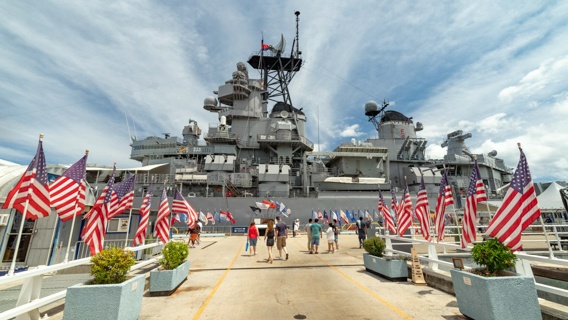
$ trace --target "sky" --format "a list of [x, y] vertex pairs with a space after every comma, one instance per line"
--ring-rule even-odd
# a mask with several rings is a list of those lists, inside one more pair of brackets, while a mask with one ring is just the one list
[[[568, 180], [568, 1], [344, 1], [331, 3], [327, 1], [190, 1], [0, 1], [0, 155], [0, 159], [27, 165], [34, 155], [40, 133], [44, 134], [44, 149], [48, 163], [74, 164], [88, 148], [90, 164], [109, 165], [116, 161], [119, 168], [138, 166], [138, 162], [130, 160], [130, 137], [160, 136], [166, 133], [181, 137], [181, 131], [191, 118], [204, 130], [218, 122], [217, 115], [202, 109], [204, 99], [231, 77], [237, 62], [247, 60], [252, 53], [259, 50], [262, 35], [266, 43], [276, 44], [283, 33], [290, 48], [295, 35], [295, 11], [300, 11], [299, 42], [304, 64], [289, 86], [294, 107], [303, 109], [312, 125], [308, 127], [308, 136], [322, 151], [334, 149], [340, 142], [377, 137], [376, 131], [364, 114], [364, 106], [369, 100], [390, 102], [389, 109], [401, 112], [425, 126], [418, 134], [428, 140], [427, 155], [433, 159], [442, 158], [446, 151], [440, 146], [448, 133], [460, 129], [473, 136], [465, 142], [473, 153], [487, 153], [495, 149], [509, 167], [516, 167], [519, 157], [517, 143], [521, 143], [535, 181]], [[254, 79], [256, 71], [249, 67], [249, 76]]]

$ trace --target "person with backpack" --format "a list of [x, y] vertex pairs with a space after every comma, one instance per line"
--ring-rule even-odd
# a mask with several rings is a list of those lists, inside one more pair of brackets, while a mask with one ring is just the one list
[[335, 251], [339, 251], [338, 238], [338, 237], [340, 233], [340, 229], [338, 226], [337, 220], [335, 219], [333, 219], [334, 236], [335, 250]]
[[363, 241], [366, 239], [367, 225], [363, 220], [363, 216], [362, 218], [361, 216], [357, 222], [357, 226], [356, 233], [358, 234], [359, 244], [360, 244], [359, 248], [362, 248]]

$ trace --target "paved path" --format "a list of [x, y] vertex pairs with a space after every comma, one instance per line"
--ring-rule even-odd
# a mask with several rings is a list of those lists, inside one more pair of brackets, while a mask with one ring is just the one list
[[205, 238], [199, 247], [190, 250], [191, 272], [188, 279], [171, 297], [151, 297], [145, 294], [140, 319], [338, 319], [464, 319], [458, 311], [455, 297], [432, 288], [423, 286], [415, 286], [409, 282], [390, 282], [365, 271], [362, 259], [363, 249], [358, 249], [357, 235], [341, 235], [340, 240], [340, 251], [329, 255], [322, 249], [318, 255], [308, 254], [306, 247], [307, 237], [288, 238], [289, 261], [275, 259], [273, 264], [268, 264], [266, 246], [259, 241], [258, 255], [250, 257], [244, 251], [246, 237]]

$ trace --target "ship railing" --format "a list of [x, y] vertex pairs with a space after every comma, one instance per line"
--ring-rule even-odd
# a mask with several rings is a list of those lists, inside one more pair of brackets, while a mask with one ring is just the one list
[[[471, 251], [471, 247], [462, 249], [460, 243], [444, 242], [430, 242], [416, 238], [416, 231], [420, 227], [410, 227], [411, 234], [400, 237], [396, 235], [384, 235], [384, 231], [381, 227], [378, 233], [376, 235], [384, 240], [386, 244], [385, 252], [389, 255], [395, 254], [411, 258], [409, 246], [418, 246], [427, 247], [426, 253], [418, 255], [420, 262], [434, 272], [448, 272], [454, 266], [450, 258], [440, 259], [440, 255], [453, 255], [468, 256]], [[532, 277], [535, 282], [535, 286], [537, 290], [548, 293], [552, 296], [560, 296], [568, 299], [568, 289], [565, 289], [540, 282], [539, 279], [534, 277], [530, 263], [541, 264], [551, 267], [568, 268], [568, 259], [533, 254], [524, 252], [515, 252], [517, 259], [515, 269], [516, 273]], [[468, 270], [477, 267], [474, 263], [466, 260], [464, 263], [464, 269]], [[548, 295], [544, 295], [543, 299], [547, 300]], [[524, 238], [523, 243], [528, 242]], [[522, 236], [525, 237], [525, 232]]]
[[[21, 287], [18, 299], [14, 307], [0, 313], [0, 319], [11, 319], [22, 315], [26, 315], [22, 318], [33, 319], [40, 319], [39, 309], [54, 302], [65, 298], [67, 291], [66, 289], [41, 298], [41, 293], [44, 277], [54, 275], [59, 271], [76, 267], [90, 264], [91, 258], [87, 257], [77, 259], [48, 266], [41, 266], [30, 268], [26, 271], [16, 273], [13, 275], [5, 275], [0, 277], [0, 287], [13, 287], [21, 284]], [[135, 252], [139, 254], [147, 249], [159, 248], [160, 253], [162, 245], [159, 241], [145, 245], [136, 247], [126, 247], [126, 249]], [[160, 256], [155, 256], [153, 258], [136, 263], [130, 270], [131, 272], [149, 265], [156, 263]], [[123, 240], [116, 243], [119, 246], [121, 242], [123, 248], [126, 241]], [[89, 282], [87, 281], [82, 284]]]

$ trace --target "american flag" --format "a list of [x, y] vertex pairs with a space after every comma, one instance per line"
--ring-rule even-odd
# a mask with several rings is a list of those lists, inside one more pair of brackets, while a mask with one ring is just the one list
[[165, 186], [164, 186], [159, 206], [158, 210], [158, 214], [155, 226], [155, 231], [156, 235], [162, 243], [167, 243], [169, 240], [169, 231], [170, 227], [169, 220], [170, 210]]
[[408, 188], [406, 185], [403, 193], [403, 197], [399, 206], [398, 223], [398, 234], [401, 238], [412, 224], [412, 204]]
[[8, 194], [4, 203], [1, 209], [8, 209], [12, 208], [18, 210], [20, 213], [25, 214], [25, 218], [33, 220], [47, 216], [51, 213], [49, 189], [47, 179], [47, 171], [45, 158], [43, 150], [42, 142], [40, 139], [36, 154], [27, 168], [25, 172], [16, 185]]
[[378, 210], [382, 213], [384, 219], [385, 227], [389, 230], [394, 234], [396, 234], [396, 229], [393, 218], [389, 209], [385, 202], [381, 191], [379, 190]]
[[151, 207], [152, 191], [149, 189], [144, 198], [141, 206], [139, 211], [140, 215], [140, 220], [136, 234], [134, 240], [134, 246], [138, 245], [143, 244], [146, 237], [149, 218]]
[[477, 203], [483, 201], [487, 200], [486, 194], [483, 182], [480, 175], [477, 160], [474, 160], [474, 165], [469, 180], [469, 185], [466, 200], [466, 205], [464, 209], [464, 216], [462, 222], [462, 229], [463, 231], [461, 239], [461, 244], [462, 248], [466, 248], [468, 243], [473, 243], [476, 239], [476, 225], [477, 207]]
[[214, 225], [215, 224], [215, 220], [212, 214], [210, 214], [212, 213], [208, 211], [206, 215], [208, 221], [212, 221], [210, 222]]
[[393, 211], [394, 212], [395, 212], [397, 220], [398, 220], [399, 216], [398, 218], [399, 207], [396, 196], [394, 188], [391, 185], [391, 207]]
[[419, 190], [417, 196], [417, 200], [415, 208], [415, 212], [417, 217], [420, 222], [421, 230], [423, 236], [427, 241], [431, 241], [430, 234], [430, 223], [427, 193], [425, 187], [423, 176], [422, 176]]
[[172, 213], [184, 213], [188, 215], [187, 224], [190, 229], [195, 227], [198, 218], [198, 214], [177, 189], [175, 188], [173, 201], [172, 206]]
[[135, 179], [136, 175], [132, 175], [131, 177], [122, 182], [115, 185], [114, 189], [116, 193], [118, 199], [118, 203], [114, 210], [109, 214], [108, 218], [109, 220], [115, 216], [123, 212], [132, 208], [134, 195], [134, 191]]
[[541, 213], [539, 207], [527, 161], [524, 152], [520, 148], [520, 160], [511, 181], [510, 186], [504, 198], [503, 203], [496, 213], [487, 229], [487, 234], [492, 237], [496, 238], [513, 251], [522, 250], [521, 237], [521, 233], [534, 221], [539, 218]]
[[67, 221], [80, 214], [83, 210], [85, 206], [86, 178], [86, 168], [87, 154], [70, 167], [49, 186], [49, 190], [51, 201], [51, 206], [55, 208], [58, 215], [63, 222]]
[[454, 204], [454, 202], [450, 186], [447, 177], [445, 169], [442, 173], [441, 183], [437, 200], [435, 216], [435, 224], [437, 235], [438, 235], [437, 240], [442, 241], [445, 236], [444, 229], [445, 231], [445, 210], [448, 205]]
[[113, 167], [113, 172], [101, 194], [87, 215], [88, 218], [86, 227], [83, 231], [82, 238], [89, 246], [91, 255], [95, 255], [103, 249], [103, 242], [106, 232], [108, 212], [111, 212], [118, 203], [118, 199], [114, 190], [114, 184], [116, 167]]

